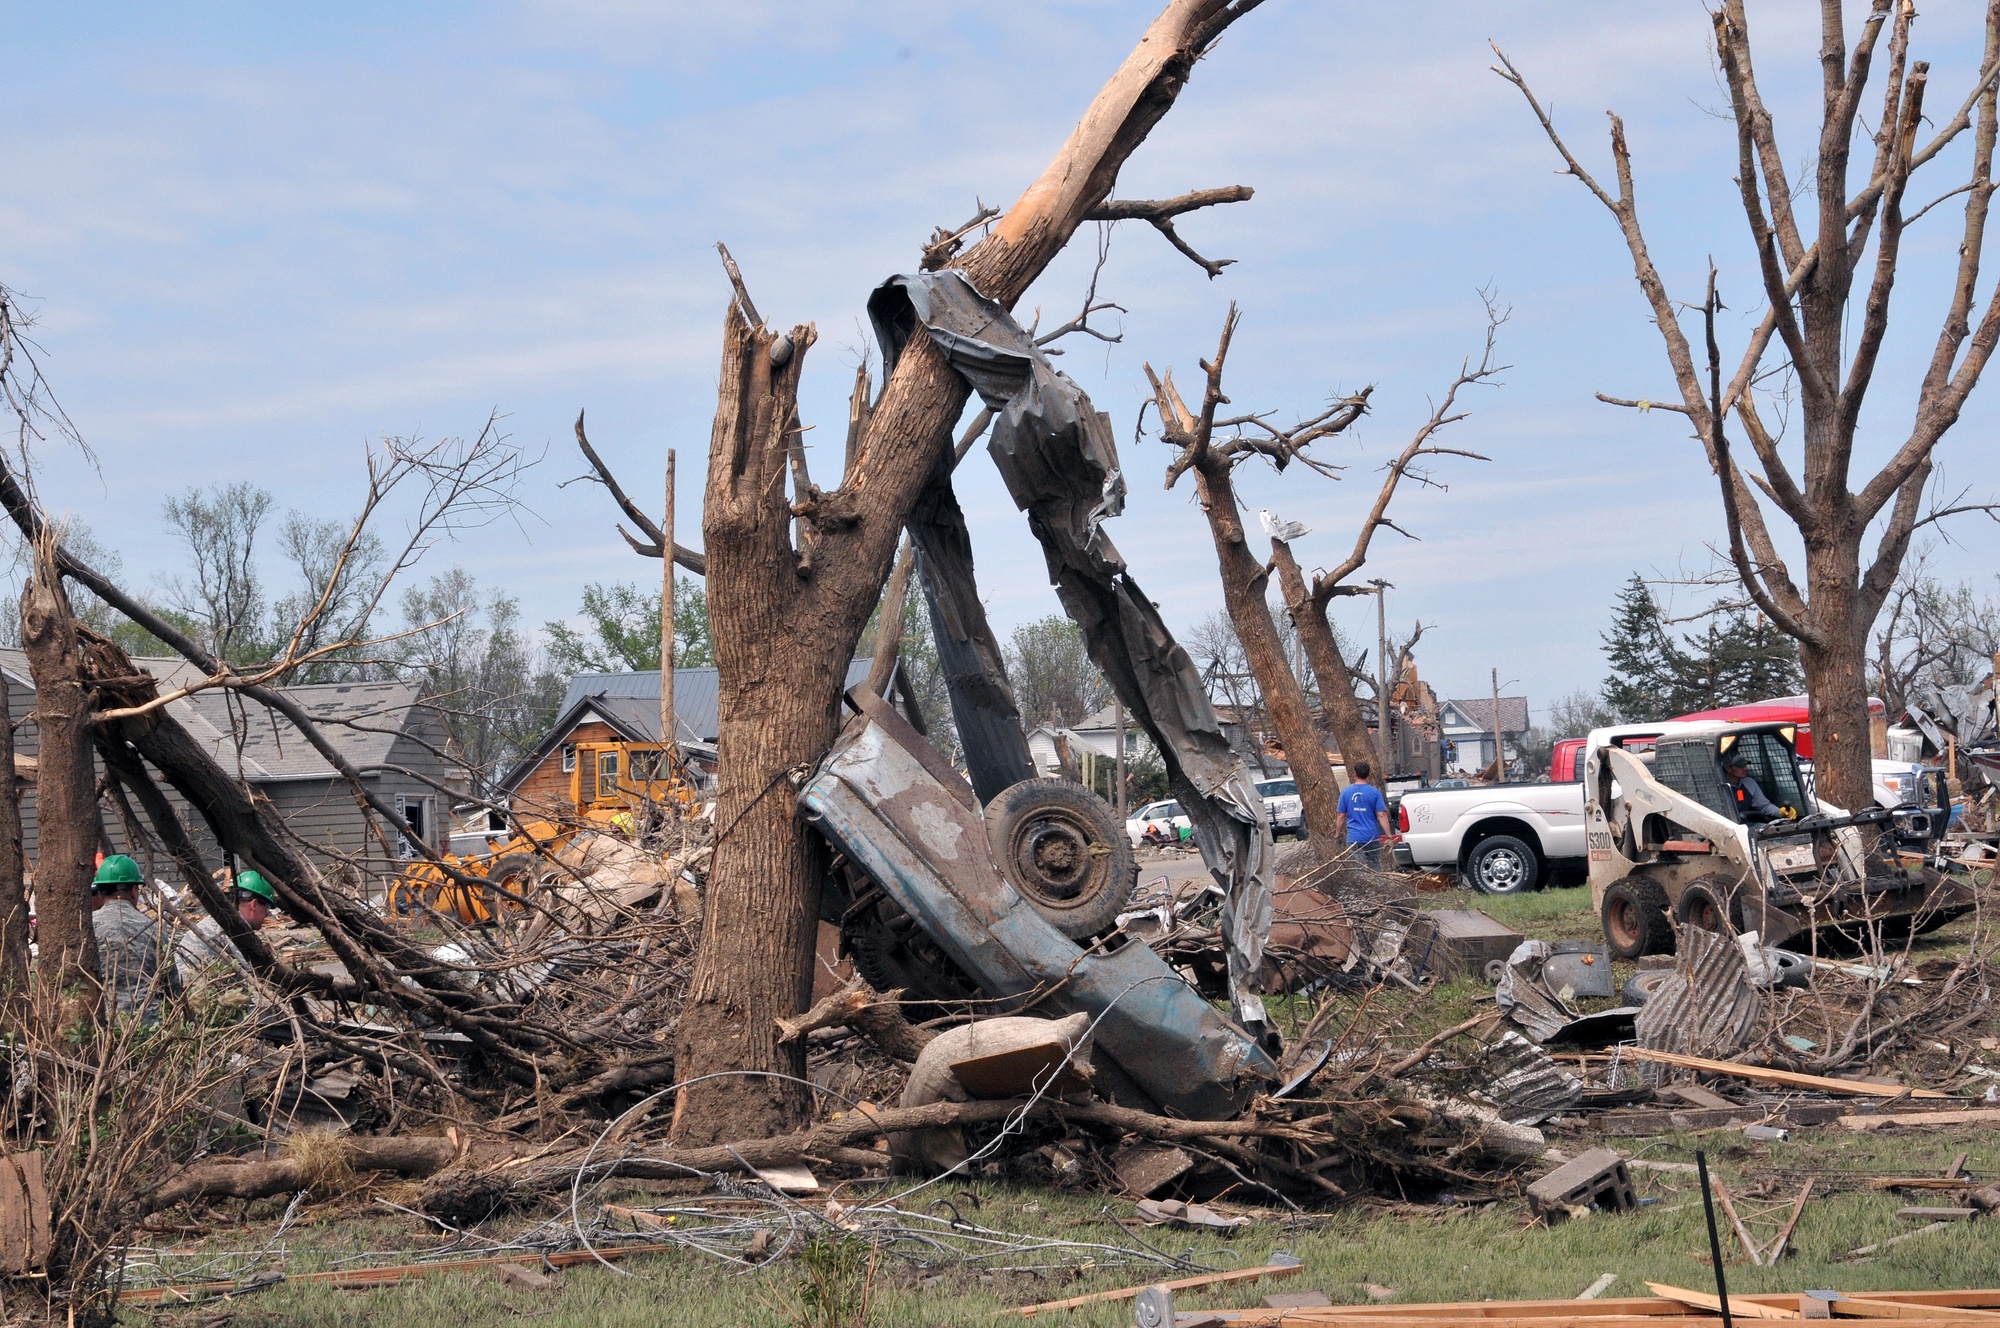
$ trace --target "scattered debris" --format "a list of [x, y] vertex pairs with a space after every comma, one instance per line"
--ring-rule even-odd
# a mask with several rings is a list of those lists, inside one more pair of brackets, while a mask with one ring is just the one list
[[1303, 1262], [1285, 1250], [1273, 1250], [1266, 1264], [1251, 1268], [1212, 1273], [1142, 1286], [1126, 1287], [1021, 1307], [1017, 1312], [1022, 1317], [1072, 1309], [1084, 1305], [1139, 1299], [1143, 1293], [1157, 1293], [1150, 1302], [1157, 1305], [1161, 1297], [1165, 1298], [1165, 1317], [1153, 1320], [1167, 1328], [1177, 1323], [1172, 1305], [1173, 1292], [1248, 1281], [1292, 1276], [1302, 1271]]
[[1610, 1211], [1630, 1211], [1638, 1206], [1624, 1157], [1612, 1149], [1593, 1149], [1559, 1167], [1527, 1187], [1526, 1193], [1538, 1212], [1547, 1217], [1559, 1217], [1594, 1208]]

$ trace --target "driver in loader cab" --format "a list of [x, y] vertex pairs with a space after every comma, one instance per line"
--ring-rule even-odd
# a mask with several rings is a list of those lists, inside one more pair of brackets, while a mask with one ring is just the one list
[[1741, 821], [1746, 824], [1764, 822], [1784, 818], [1785, 812], [1769, 800], [1755, 780], [1749, 776], [1747, 764], [1740, 755], [1733, 753], [1722, 758], [1722, 770], [1726, 785]]

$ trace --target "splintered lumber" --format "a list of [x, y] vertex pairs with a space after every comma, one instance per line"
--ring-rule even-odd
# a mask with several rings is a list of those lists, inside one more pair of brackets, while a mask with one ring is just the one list
[[[1259, 1267], [1222, 1272], [1163, 1282], [1126, 1287], [1021, 1307], [1016, 1312], [1022, 1317], [1032, 1317], [1039, 1314], [1073, 1309], [1084, 1305], [1136, 1299], [1146, 1286], [1159, 1285], [1172, 1292], [1267, 1278], [1294, 1276], [1302, 1270], [1302, 1262], [1285, 1255], [1283, 1261], [1275, 1261], [1278, 1256], [1274, 1255], [1274, 1262]], [[1298, 1310], [1283, 1310], [1278, 1313], [1298, 1313]]]
[[1883, 1097], [1948, 1098], [1948, 1094], [1939, 1091], [1832, 1078], [1637, 1047], [1625, 1047], [1622, 1053], [1636, 1059], [1749, 1080], [1846, 1095]]
[[[1902, 1299], [1900, 1293], [1841, 1294], [1830, 1306], [1836, 1317], [1853, 1318], [1893, 1319], [1907, 1322], [1933, 1320], [1939, 1317], [1938, 1307]], [[2000, 1311], [1967, 1307], [1952, 1307], [1951, 1316], [1957, 1319], [1969, 1319], [2000, 1323]]]
[[[1720, 1313], [1721, 1301], [1715, 1294], [1648, 1282], [1647, 1286], [1657, 1295], [1693, 1308], [1715, 1313]], [[1738, 1296], [1730, 1299], [1730, 1308], [1733, 1316], [1762, 1319], [1797, 1319], [1801, 1317], [1794, 1298], [1795, 1308], [1787, 1309]]]
[[1967, 1111], [1924, 1113], [1893, 1113], [1869, 1116], [1846, 1115], [1839, 1118], [1839, 1123], [1847, 1129], [1859, 1132], [1868, 1132], [1886, 1125], [1941, 1128], [1957, 1125], [1988, 1125], [2000, 1122], [2000, 1108]]

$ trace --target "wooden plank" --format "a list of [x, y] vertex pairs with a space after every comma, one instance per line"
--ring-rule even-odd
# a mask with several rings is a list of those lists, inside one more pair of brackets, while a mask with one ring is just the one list
[[1979, 1209], [1967, 1207], [1941, 1207], [1916, 1205], [1904, 1207], [1898, 1210], [1897, 1216], [1901, 1218], [1924, 1221], [1964, 1221], [1973, 1219], [1979, 1215]]
[[1760, 1082], [1814, 1089], [1835, 1094], [1894, 1098], [1903, 1096], [1942, 1099], [1950, 1096], [1940, 1091], [1838, 1079], [1635, 1047], [1622, 1048], [1623, 1053], [1632, 1058]]
[[1718, 1177], [1713, 1180], [1711, 1187], [1715, 1197], [1725, 1212], [1746, 1255], [1753, 1266], [1763, 1266], [1764, 1261], [1759, 1250], [1736, 1211], [1726, 1188]]
[[[483, 1270], [521, 1262], [522, 1255], [518, 1252], [508, 1255], [295, 1274], [281, 1277], [285, 1283], [318, 1283], [341, 1289], [364, 1289], [395, 1284], [441, 1273]], [[122, 1291], [118, 1298], [120, 1304], [182, 1304], [223, 1295], [242, 1289], [238, 1282], [208, 1282], [131, 1288]], [[677, 1244], [600, 1246], [593, 1250], [573, 1250], [541, 1256], [544, 1265], [559, 1268], [601, 1260], [613, 1262], [637, 1255], [679, 1251]]]
[[[1021, 1307], [1016, 1310], [1003, 1312], [1029, 1317], [1044, 1313], [1075, 1308], [1082, 1305], [1135, 1299], [1146, 1286], [1158, 1285], [1174, 1292], [1270, 1277], [1276, 1278], [1297, 1275], [1302, 1269], [1302, 1263], [1276, 1264], [1116, 1289]], [[1280, 1313], [1299, 1313], [1299, 1311], [1280, 1311]]]
[[10, 1155], [0, 1156], [0, 1272], [15, 1276], [27, 1271], [31, 1250], [31, 1229], [28, 1194]]
[[1890, 1113], [1868, 1116], [1842, 1115], [1838, 1122], [1847, 1129], [1858, 1132], [1869, 1132], [1886, 1125], [1917, 1127], [1947, 1127], [1955, 1125], [1980, 1125], [2000, 1123], [2000, 1109], [1926, 1113]]
[[1815, 1185], [1815, 1179], [1809, 1178], [1804, 1183], [1789, 1217], [1774, 1240], [1766, 1258], [1766, 1265], [1774, 1265], [1783, 1255]]
[[[1933, 1319], [1939, 1315], [1938, 1307], [1903, 1300], [1897, 1293], [1861, 1294], [1842, 1293], [1841, 1298], [1832, 1302], [1830, 1307], [1833, 1317], [1910, 1320]], [[2000, 1311], [1959, 1307], [1951, 1311], [1954, 1317], [2000, 1322]]]
[[[1733, 1317], [1765, 1319], [1798, 1319], [1803, 1316], [1797, 1306], [1797, 1296], [1788, 1297], [1794, 1307], [1789, 1309], [1764, 1303], [1762, 1299], [1731, 1297], [1730, 1308]], [[1712, 1314], [1719, 1314], [1721, 1302], [1717, 1295], [1648, 1281], [1647, 1286], [1657, 1295]]]

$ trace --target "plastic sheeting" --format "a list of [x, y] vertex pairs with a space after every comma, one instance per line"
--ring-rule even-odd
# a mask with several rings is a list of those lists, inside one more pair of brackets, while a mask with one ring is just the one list
[[[1261, 1026], [1266, 1016], [1255, 986], [1271, 918], [1272, 846], [1260, 799], [1248, 771], [1226, 740], [1195, 665], [1128, 572], [1102, 524], [1122, 511], [1126, 490], [1108, 417], [1096, 410], [1081, 387], [1056, 369], [1007, 310], [980, 294], [959, 272], [895, 276], [873, 292], [868, 309], [884, 359], [884, 381], [912, 337], [925, 333], [995, 414], [988, 450], [1043, 548], [1052, 581], [1068, 614], [1081, 628], [1088, 652], [1162, 755], [1172, 790], [1189, 816], [1206, 864], [1227, 895], [1222, 932], [1236, 1017]], [[939, 469], [918, 508], [924, 521], [911, 527], [920, 547], [926, 591], [941, 613], [940, 654], [949, 656], [953, 712], [981, 798], [1014, 761], [1003, 730], [1020, 724], [972, 583], [969, 545], [947, 471]], [[999, 743], [1001, 760], [973, 750], [989, 736]]]

